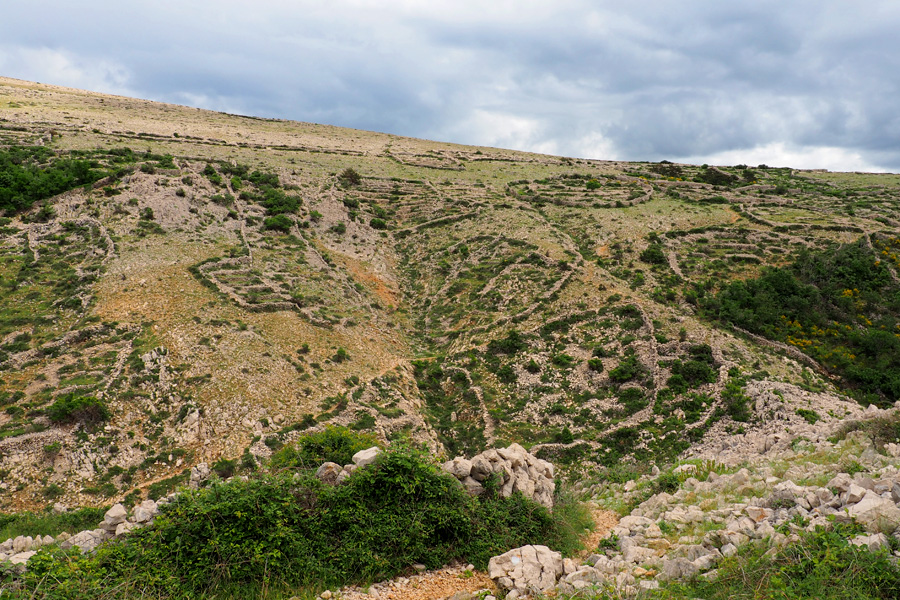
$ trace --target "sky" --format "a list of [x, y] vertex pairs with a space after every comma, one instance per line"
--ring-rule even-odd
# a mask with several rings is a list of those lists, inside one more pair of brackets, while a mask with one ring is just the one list
[[900, 171], [900, 3], [895, 0], [644, 0], [616, 1], [560, 0], [327, 0], [160, 0], [138, 3], [115, 0], [32, 0], [7, 3], [0, 21], [0, 75], [239, 114], [314, 122], [450, 142], [498, 147], [583, 158], [783, 166], [850, 171]]

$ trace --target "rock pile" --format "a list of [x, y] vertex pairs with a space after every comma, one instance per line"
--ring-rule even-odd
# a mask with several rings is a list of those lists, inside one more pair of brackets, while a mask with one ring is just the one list
[[555, 488], [553, 465], [529, 453], [521, 446], [515, 443], [506, 448], [490, 449], [474, 457], [470, 460], [460, 457], [455, 458], [442, 466], [443, 470], [453, 475], [463, 484], [470, 493], [477, 495], [483, 493], [485, 480], [496, 475], [501, 496], [508, 497], [515, 492], [520, 492], [525, 496], [548, 508], [552, 507]]
[[316, 470], [316, 477], [325, 483], [332, 485], [337, 485], [342, 483], [358, 468], [366, 466], [373, 463], [381, 451], [378, 447], [373, 447], [368, 449], [360, 451], [353, 455], [352, 460], [352, 464], [342, 466], [333, 462], [325, 462]]

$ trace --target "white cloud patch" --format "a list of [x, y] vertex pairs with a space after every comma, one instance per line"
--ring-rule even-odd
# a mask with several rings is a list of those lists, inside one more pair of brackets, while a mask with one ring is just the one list
[[776, 142], [748, 149], [731, 150], [705, 155], [690, 156], [679, 158], [677, 162], [700, 164], [704, 163], [721, 166], [741, 164], [752, 166], [763, 164], [772, 167], [791, 167], [801, 169], [825, 169], [835, 171], [887, 172], [888, 169], [869, 162], [861, 153], [838, 147], [802, 147], [790, 145], [780, 142]]
[[[542, 130], [543, 124], [537, 119], [496, 111], [479, 109], [472, 112], [469, 117], [447, 130], [447, 134], [458, 142], [484, 146], [520, 149], [526, 151], [547, 154], [555, 154], [559, 151], [557, 141], [547, 140]], [[461, 142], [463, 136], [468, 137], [471, 141]]]
[[124, 95], [135, 95], [129, 87], [130, 74], [125, 66], [113, 60], [91, 58], [78, 56], [69, 51], [42, 47], [33, 48], [0, 44], [0, 72], [7, 76], [105, 93]]

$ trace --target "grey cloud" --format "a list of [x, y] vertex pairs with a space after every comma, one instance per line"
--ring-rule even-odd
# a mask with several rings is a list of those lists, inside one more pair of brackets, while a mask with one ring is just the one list
[[[872, 165], [900, 171], [900, 122], [895, 107], [900, 85], [900, 6], [892, 2], [847, 3], [840, 0], [742, 3], [700, 1], [675, 4], [659, 0], [609, 1], [512, 2], [435, 4], [410, 2], [394, 5], [364, 1], [323, 3], [275, 1], [252, 5], [234, 0], [154, 3], [151, 7], [90, 0], [72, 5], [36, 0], [7, 7], [0, 33], [8, 47], [49, 48], [79, 58], [78, 65], [104, 61], [121, 66], [127, 72], [127, 88], [144, 97], [177, 102], [204, 102], [205, 107], [265, 116], [291, 118], [467, 143], [515, 143], [523, 149], [552, 149], [564, 154], [604, 152], [603, 158], [650, 159], [706, 156], [770, 146], [842, 148], [849, 155], [859, 154]], [[20, 65], [12, 76], [29, 78], [28, 67]], [[0, 46], [0, 66], [14, 68], [4, 57]], [[93, 85], [102, 74], [81, 79]]]

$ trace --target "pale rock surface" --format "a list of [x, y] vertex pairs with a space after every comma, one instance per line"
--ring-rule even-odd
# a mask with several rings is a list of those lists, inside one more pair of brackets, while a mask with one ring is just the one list
[[199, 488], [204, 482], [208, 480], [211, 474], [211, 469], [207, 463], [200, 463], [192, 467], [190, 476], [189, 485], [190, 488], [195, 489]]
[[103, 525], [107, 526], [105, 529], [110, 526], [115, 530], [115, 526], [125, 521], [127, 517], [127, 510], [122, 504], [117, 503], [106, 512], [104, 518]]
[[861, 524], [868, 531], [874, 533], [882, 532], [893, 533], [900, 525], [900, 509], [890, 500], [882, 498], [873, 492], [869, 491], [862, 500], [847, 509], [847, 514]]
[[514, 549], [490, 559], [488, 569], [489, 577], [500, 587], [505, 590], [517, 592], [517, 596], [539, 592], [545, 592], [552, 589], [563, 572], [563, 562], [561, 554], [541, 545], [530, 545]]
[[493, 475], [497, 478], [500, 494], [506, 497], [518, 492], [548, 508], [552, 507], [555, 488], [554, 476], [555, 470], [552, 464], [529, 453], [519, 444], [512, 444], [506, 448], [490, 449], [470, 459], [458, 457], [443, 464], [442, 469], [457, 478], [471, 494], [477, 495], [483, 491], [483, 482]]
[[373, 447], [368, 449], [362, 450], [353, 455], [352, 460], [357, 467], [363, 467], [372, 464], [381, 452], [381, 450], [377, 447]]
[[336, 463], [332, 462], [326, 462], [319, 466], [315, 473], [316, 477], [324, 483], [329, 485], [333, 485], [337, 484], [339, 476], [344, 471], [342, 467]]

